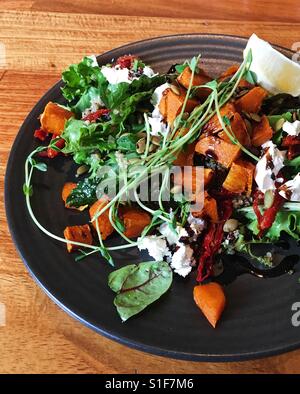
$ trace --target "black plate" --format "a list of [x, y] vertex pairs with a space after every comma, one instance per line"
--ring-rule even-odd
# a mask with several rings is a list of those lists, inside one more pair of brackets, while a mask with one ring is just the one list
[[[74, 257], [67, 254], [64, 245], [49, 238], [38, 230], [28, 216], [22, 191], [25, 158], [36, 146], [32, 133], [39, 125], [37, 118], [49, 100], [64, 103], [59, 90], [63, 83], [59, 82], [44, 95], [28, 116], [20, 130], [11, 151], [6, 173], [5, 196], [7, 216], [12, 236], [18, 250], [32, 276], [50, 297], [62, 308], [87, 326], [108, 337], [135, 348], [152, 353], [181, 359], [219, 361], [231, 361], [266, 356], [298, 348], [300, 344], [300, 330], [291, 325], [292, 303], [300, 300], [300, 287], [297, 273], [292, 276], [286, 275], [271, 279], [260, 279], [247, 275], [242, 275], [226, 288], [228, 304], [218, 328], [213, 330], [193, 302], [192, 294], [196, 278], [192, 275], [186, 279], [176, 277], [171, 290], [157, 302], [139, 315], [122, 324], [113, 305], [114, 295], [107, 285], [107, 277], [112, 269], [98, 257], [93, 257], [81, 262], [74, 262]], [[99, 56], [97, 61], [104, 64], [121, 55], [129, 53], [136, 54], [159, 71], [167, 71], [170, 65], [202, 53], [206, 70], [211, 74], [218, 74], [231, 64], [240, 62], [247, 39], [229, 36], [196, 34], [162, 37], [126, 45]], [[72, 175], [72, 165], [70, 161], [58, 159], [51, 163], [47, 173], [38, 172], [34, 175], [35, 193], [31, 201], [38, 220], [54, 233], [61, 235], [65, 225], [82, 223], [86, 220], [82, 215], [64, 208], [60, 195], [62, 186]], [[127, 264], [142, 261], [137, 249], [113, 254], [118, 267]], [[289, 57], [291, 52], [281, 48]]]

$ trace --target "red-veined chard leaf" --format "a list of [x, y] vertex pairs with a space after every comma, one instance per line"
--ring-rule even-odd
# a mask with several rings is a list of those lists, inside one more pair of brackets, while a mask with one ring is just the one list
[[162, 261], [160, 262], [152, 261], [150, 262], [145, 262], [135, 266], [134, 264], [123, 267], [111, 273], [108, 280], [109, 287], [117, 294], [114, 300], [114, 304], [122, 320], [125, 321], [140, 312], [163, 295], [169, 288], [172, 282], [172, 270], [166, 262]]

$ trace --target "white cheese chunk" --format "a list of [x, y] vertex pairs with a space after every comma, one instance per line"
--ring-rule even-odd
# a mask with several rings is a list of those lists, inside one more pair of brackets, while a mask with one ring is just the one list
[[103, 66], [101, 69], [101, 71], [104, 76], [110, 84], [114, 85], [123, 82], [127, 83], [131, 83], [132, 81], [129, 77], [129, 70], [126, 68], [121, 68], [118, 66], [113, 67]]
[[147, 77], [151, 78], [157, 75], [158, 75], [158, 74], [154, 72], [152, 68], [148, 66], [144, 66], [143, 71], [143, 75], [147, 76]]
[[289, 121], [284, 122], [283, 126], [282, 127], [283, 131], [284, 131], [288, 134], [292, 136], [298, 136], [300, 133], [300, 121], [298, 120], [297, 120], [293, 122], [287, 122]]
[[161, 85], [155, 89], [153, 93], [151, 98], [151, 102], [154, 107], [154, 109], [152, 113], [148, 118], [149, 123], [151, 128], [151, 135], [156, 136], [162, 135], [166, 135], [169, 131], [170, 129], [169, 125], [165, 123], [159, 109], [159, 104], [162, 98], [163, 94], [163, 92], [171, 86], [169, 83], [164, 83], [166, 84]]
[[296, 202], [300, 202], [300, 172], [291, 180], [290, 180], [283, 184], [280, 188], [279, 194], [288, 200]]
[[147, 250], [150, 256], [156, 261], [162, 261], [165, 256], [171, 256], [171, 254], [167, 246], [167, 244], [166, 240], [162, 238], [158, 238], [158, 237], [154, 235], [152, 236], [146, 236], [143, 238], [138, 238], [137, 243], [138, 249], [141, 250]]
[[262, 146], [263, 149], [267, 149], [265, 153], [259, 161], [256, 166], [255, 173], [255, 180], [257, 184], [260, 191], [264, 193], [268, 190], [275, 190], [276, 188], [275, 184], [276, 180], [276, 177], [281, 169], [284, 167], [284, 163], [286, 152], [284, 151], [280, 151], [277, 147], [272, 141], [269, 141]]
[[190, 225], [190, 227], [194, 232], [197, 235], [201, 234], [201, 233], [205, 227], [205, 222], [203, 219], [194, 217], [192, 214], [190, 214], [187, 220]]
[[178, 244], [180, 245], [178, 249], [173, 255], [171, 261], [171, 266], [174, 270], [175, 272], [181, 276], [185, 277], [191, 272], [192, 268], [192, 264], [194, 260], [193, 257], [193, 249], [188, 245], [186, 245], [182, 243]]
[[92, 98], [90, 103], [90, 107], [85, 109], [82, 113], [82, 118], [86, 117], [88, 115], [97, 111], [100, 107], [104, 107], [105, 105], [100, 96], [97, 96]]
[[183, 237], [187, 237], [188, 235], [187, 231], [181, 226], [177, 226], [176, 228], [176, 232], [169, 227], [168, 223], [163, 223], [160, 227], [159, 229], [160, 233], [164, 236], [170, 245], [173, 245], [178, 243], [180, 238]]

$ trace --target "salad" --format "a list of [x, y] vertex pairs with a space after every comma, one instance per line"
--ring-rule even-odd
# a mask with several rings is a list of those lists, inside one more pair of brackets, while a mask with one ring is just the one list
[[[300, 67], [254, 35], [248, 41], [242, 64], [232, 65], [215, 79], [203, 69], [200, 55], [181, 64], [171, 65], [167, 73], [158, 73], [137, 56], [126, 54], [105, 65], [99, 65], [95, 56], [86, 57], [78, 64], [72, 65], [62, 73], [64, 105], [49, 102], [40, 117], [41, 128], [33, 132], [39, 146], [26, 158], [24, 192], [29, 214], [39, 229], [49, 236], [66, 244], [67, 251], [74, 254], [76, 262], [93, 255], [98, 255], [113, 267], [107, 284], [115, 294], [114, 304], [123, 322], [135, 315], [160, 298], [171, 286], [175, 274], [184, 278], [191, 275], [195, 278], [194, 301], [214, 328], [218, 323], [226, 303], [222, 274], [229, 267], [222, 262], [234, 255], [234, 260], [241, 261], [247, 257], [253, 266], [268, 271], [281, 264], [274, 252], [274, 246], [286, 239], [300, 240]], [[52, 160], [59, 156], [77, 163], [76, 182], [68, 182], [58, 188], [65, 208], [78, 211], [78, 215], [90, 215], [85, 225], [67, 226], [60, 235], [53, 234], [40, 224], [34, 214], [31, 204], [33, 189], [32, 175], [35, 170], [45, 171]], [[136, 248], [149, 254], [148, 261], [117, 268], [113, 256], [115, 251]], [[117, 235], [119, 240], [117, 245], [106, 242]]]

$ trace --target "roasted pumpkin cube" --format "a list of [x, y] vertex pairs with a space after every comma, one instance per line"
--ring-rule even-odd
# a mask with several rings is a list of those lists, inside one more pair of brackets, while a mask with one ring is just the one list
[[[162, 98], [159, 104], [159, 109], [165, 121], [166, 121], [170, 124], [172, 124], [176, 118], [180, 113], [185, 100], [186, 95], [186, 91], [183, 89], [179, 89], [179, 94], [176, 94], [171, 88], [164, 90]], [[185, 108], [185, 112], [190, 112], [200, 103], [195, 99], [188, 99]]]
[[[241, 145], [246, 146], [250, 146], [251, 143], [249, 134], [248, 133], [246, 125], [243, 119], [237, 111], [233, 116], [230, 122], [231, 126], [231, 129], [234, 135], [241, 144]], [[224, 140], [229, 142], [231, 141], [227, 133], [222, 130], [218, 135], [220, 138]]]
[[[192, 82], [192, 86], [198, 86], [203, 85], [211, 81], [212, 79], [201, 69], [200, 68], [199, 72], [194, 74], [193, 80]], [[183, 71], [178, 77], [177, 80], [180, 85], [187, 89], [189, 88], [190, 80], [191, 80], [192, 72], [190, 68], [186, 67]], [[212, 91], [211, 89], [203, 87], [196, 89], [196, 95], [202, 100], [207, 98]]]
[[75, 115], [72, 112], [67, 110], [52, 102], [49, 102], [46, 106], [43, 113], [40, 115], [41, 128], [46, 132], [58, 135], [62, 134], [64, 129], [66, 120], [67, 120]]
[[[104, 240], [110, 235], [113, 233], [114, 229], [109, 219], [109, 210], [107, 209], [95, 220], [91, 222], [92, 226], [97, 230], [97, 226], [96, 221], [98, 222], [98, 226], [103, 241]], [[94, 216], [104, 208], [109, 202], [109, 201], [108, 197], [104, 196], [102, 198], [97, 201], [90, 207], [89, 212], [91, 220], [92, 220]]]
[[[184, 187], [184, 191], [187, 192], [195, 193], [197, 192], [196, 188], [197, 186], [202, 186], [200, 183], [199, 185], [199, 178], [198, 181], [198, 185], [197, 182], [197, 169], [202, 170], [203, 170], [203, 183], [203, 189], [208, 185], [211, 180], [213, 176], [213, 170], [207, 168], [203, 168], [194, 166], [186, 168], [187, 169], [183, 168], [181, 172], [179, 171], [174, 174], [173, 180], [175, 185], [181, 185]], [[198, 191], [202, 192], [202, 187]]]
[[[239, 65], [232, 65], [222, 73], [218, 79], [219, 81], [223, 81], [228, 78], [233, 76], [238, 70], [239, 69]], [[240, 87], [247, 88], [251, 88], [254, 86], [245, 79], [241, 79], [238, 85]]]
[[238, 158], [241, 152], [240, 148], [236, 145], [225, 141], [217, 137], [212, 136], [208, 136], [200, 139], [197, 143], [195, 148], [195, 152], [204, 155], [209, 155], [222, 165], [228, 169], [234, 161]]
[[186, 149], [182, 149], [178, 154], [176, 159], [173, 163], [174, 166], [192, 166], [193, 164], [194, 154], [195, 150], [196, 142], [190, 143], [192, 144], [187, 145]]
[[247, 180], [248, 174], [246, 168], [241, 165], [234, 163], [232, 163], [230, 170], [223, 184], [223, 187], [230, 192], [235, 193], [241, 193], [245, 192], [247, 184]]
[[245, 191], [247, 196], [250, 196], [252, 191], [254, 175], [255, 167], [255, 165], [248, 161], [239, 159], [236, 162], [236, 164], [241, 166], [244, 167], [244, 168], [247, 173], [247, 182]]
[[229, 66], [220, 76], [218, 79], [219, 81], [223, 81], [229, 77], [233, 76], [237, 71], [239, 69], [239, 65], [234, 64], [234, 65]]
[[193, 216], [195, 217], [204, 218], [208, 218], [214, 223], [218, 222], [219, 221], [218, 208], [216, 199], [210, 196], [207, 191], [204, 191], [203, 198], [203, 208], [201, 211], [197, 212], [193, 212]]
[[123, 222], [125, 228], [124, 235], [129, 238], [139, 237], [146, 226], [148, 226], [151, 222], [151, 216], [146, 212], [140, 209], [132, 207], [125, 207], [120, 210], [120, 216]]
[[264, 89], [261, 87], [253, 87], [249, 92], [245, 94], [237, 100], [236, 100], [235, 104], [238, 111], [241, 112], [243, 111], [249, 113], [255, 113], [259, 112], [260, 109], [264, 99], [268, 96], [268, 92]]
[[267, 116], [263, 115], [261, 118], [260, 122], [256, 124], [253, 128], [252, 136], [252, 140], [251, 141], [253, 146], [258, 147], [259, 147], [269, 140], [273, 137], [273, 130], [270, 125]]
[[[93, 240], [90, 227], [87, 223], [86, 225], [69, 226], [65, 228], [64, 232], [64, 236], [66, 240], [70, 241], [77, 242], [89, 245], [92, 245], [93, 241]], [[81, 247], [79, 246], [71, 243], [67, 243], [67, 249], [69, 253], [71, 253]]]
[[210, 282], [210, 283], [198, 285], [194, 287], [193, 294], [195, 303], [200, 309], [203, 313], [211, 325], [215, 328], [224, 310], [226, 303], [226, 299], [223, 288], [221, 285], [215, 282]]
[[[219, 121], [217, 114], [215, 114], [205, 125], [202, 130], [209, 134], [219, 133], [222, 129], [222, 127]], [[229, 102], [220, 108], [220, 113], [222, 117], [225, 116], [230, 120], [231, 120], [236, 112], [236, 110], [234, 104]]]

